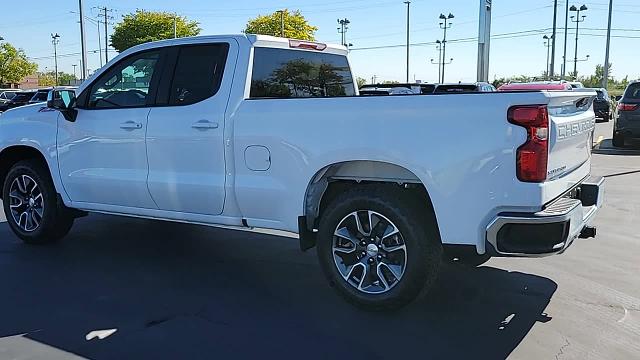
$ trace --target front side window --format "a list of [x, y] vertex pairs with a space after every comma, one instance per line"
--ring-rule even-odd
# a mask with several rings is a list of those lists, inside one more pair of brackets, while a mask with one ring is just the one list
[[270, 48], [254, 48], [254, 60], [250, 94], [250, 98], [299, 98], [322, 97], [355, 96], [355, 87], [346, 56], [317, 52]]
[[138, 107], [149, 105], [152, 101], [150, 94], [150, 86], [153, 76], [156, 71], [160, 55], [158, 51], [154, 51], [135, 55], [121, 62], [110, 69], [97, 80], [92, 86], [89, 96], [88, 108], [115, 108]]
[[228, 52], [229, 44], [209, 44], [207, 45], [187, 46], [180, 49], [171, 86], [169, 104], [172, 105], [184, 105], [196, 103], [212, 96], [217, 92], [220, 86]]

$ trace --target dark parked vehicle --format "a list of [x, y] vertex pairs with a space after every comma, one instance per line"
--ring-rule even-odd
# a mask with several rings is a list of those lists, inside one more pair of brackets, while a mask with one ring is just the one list
[[440, 84], [436, 85], [434, 92], [435, 94], [454, 93], [479, 92], [495, 92], [496, 88], [492, 85], [488, 83], [484, 82], [477, 82], [475, 83], [460, 83]]
[[30, 101], [37, 92], [37, 90], [27, 90], [29, 91], [24, 91], [16, 92], [14, 97], [6, 104], [7, 110], [13, 108], [29, 104]]
[[616, 147], [623, 147], [627, 139], [640, 139], [640, 81], [636, 81], [629, 84], [618, 104], [617, 109], [617, 114], [613, 129], [613, 145]]
[[[435, 84], [421, 83], [388, 83], [384, 84], [366, 84], [360, 87], [360, 95], [389, 95], [404, 94], [408, 93], [403, 89], [407, 89], [416, 94], [432, 94], [436, 86]], [[401, 89], [397, 90], [388, 91], [381, 89]], [[382, 94], [382, 92], [387, 92], [387, 94]]]
[[1, 90], [0, 91], [0, 112], [7, 110], [7, 106], [8, 102], [12, 99], [19, 90], [15, 89], [3, 89]]
[[52, 89], [53, 88], [49, 88], [45, 89], [38, 89], [37, 91], [29, 101], [29, 104], [42, 103], [47, 101], [48, 94]]
[[614, 106], [612, 100], [605, 88], [596, 88], [595, 90], [597, 94], [593, 104], [596, 118], [596, 122], [607, 122], [613, 118]]

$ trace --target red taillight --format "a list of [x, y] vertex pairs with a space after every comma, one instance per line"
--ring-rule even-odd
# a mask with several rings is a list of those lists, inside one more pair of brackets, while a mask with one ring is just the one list
[[314, 50], [323, 51], [327, 46], [326, 44], [313, 42], [309, 41], [295, 40], [291, 39], [290, 41], [289, 39], [289, 46], [292, 48], [298, 48]]
[[638, 104], [619, 103], [617, 107], [618, 110], [621, 111], [635, 111], [640, 105]]
[[508, 109], [508, 119], [510, 123], [524, 127], [527, 131], [527, 141], [517, 149], [516, 162], [516, 167], [517, 177], [520, 181], [527, 182], [542, 182], [546, 180], [547, 176], [548, 148], [549, 126], [549, 119], [547, 107], [543, 105], [528, 105], [524, 106], [514, 106]]

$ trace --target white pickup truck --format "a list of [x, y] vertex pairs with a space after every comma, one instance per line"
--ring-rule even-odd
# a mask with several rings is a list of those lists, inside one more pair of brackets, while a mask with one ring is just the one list
[[371, 309], [397, 308], [411, 301], [435, 279], [442, 257], [480, 263], [490, 256], [534, 257], [562, 253], [576, 238], [596, 235], [589, 223], [602, 203], [603, 180], [589, 177], [594, 113], [591, 107], [595, 92], [507, 92], [377, 97], [359, 97], [344, 47], [264, 36], [232, 35], [185, 38], [144, 44], [124, 51], [75, 90], [53, 90], [46, 105], [32, 105], [10, 110], [0, 116], [0, 180], [4, 209], [10, 228], [26, 243], [41, 244], [65, 237], [77, 217], [95, 212], [208, 225], [275, 229], [298, 233], [303, 251], [317, 245], [318, 258], [329, 282], [350, 302]]

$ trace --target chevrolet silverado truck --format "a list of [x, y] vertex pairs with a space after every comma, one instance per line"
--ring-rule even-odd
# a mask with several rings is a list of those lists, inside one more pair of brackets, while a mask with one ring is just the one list
[[345, 48], [321, 43], [254, 35], [230, 35], [174, 39], [143, 44], [124, 51], [75, 90], [53, 90], [47, 103], [12, 109], [0, 116], [0, 179], [3, 204], [8, 224], [18, 238], [29, 244], [52, 243], [68, 234], [76, 218], [93, 212], [205, 225], [283, 230], [299, 234], [302, 251], [316, 247], [320, 265], [330, 284], [348, 301], [368, 309], [393, 309], [407, 304], [434, 282], [443, 258], [479, 263], [491, 256], [536, 257], [562, 253], [578, 238], [596, 235], [590, 223], [602, 203], [603, 179], [590, 177], [591, 144], [595, 118], [592, 105], [595, 93], [563, 91], [472, 93], [375, 97], [359, 96]]

